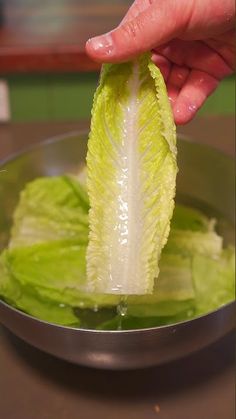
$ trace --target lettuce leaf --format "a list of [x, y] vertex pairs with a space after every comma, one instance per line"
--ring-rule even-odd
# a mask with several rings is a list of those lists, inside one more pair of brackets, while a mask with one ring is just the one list
[[0, 257], [0, 294], [7, 303], [39, 319], [53, 323], [70, 326], [80, 327], [80, 323], [78, 317], [73, 313], [73, 308], [58, 302], [55, 302], [38, 294], [31, 285], [23, 285], [14, 278], [11, 274], [9, 268], [7, 256], [7, 252], [4, 252]]
[[[20, 248], [11, 249], [5, 252], [5, 262], [8, 268], [9, 273], [22, 287], [31, 287], [42, 299], [45, 298], [58, 304], [60, 303], [74, 307], [89, 308], [111, 306], [115, 306], [119, 304], [120, 300], [120, 295], [98, 294], [86, 293], [86, 263], [85, 259], [86, 247], [80, 245], [74, 241], [65, 240], [46, 243], [42, 243]], [[159, 314], [164, 311], [165, 315], [176, 313], [179, 309], [180, 304], [174, 304], [173, 301], [180, 302], [193, 299], [194, 297], [190, 260], [177, 255], [163, 255], [160, 264], [160, 275], [155, 285], [154, 293], [142, 296], [128, 296], [127, 301], [131, 314], [138, 316], [142, 311], [144, 316], [148, 315], [155, 312]], [[160, 303], [168, 302], [167, 306]], [[1, 292], [1, 282], [0, 284], [0, 294]], [[168, 301], [172, 301], [171, 305]]]
[[133, 316], [135, 317], [172, 316], [184, 311], [193, 307], [195, 295], [195, 291], [192, 278], [191, 259], [175, 254], [162, 254], [160, 262], [160, 272], [159, 276], [155, 281], [154, 292], [151, 294], [136, 296], [128, 296], [127, 301], [127, 315]]
[[159, 273], [158, 263], [163, 247], [167, 241], [174, 204], [175, 184], [177, 171], [176, 156], [176, 134], [171, 109], [167, 95], [164, 81], [160, 72], [151, 61], [149, 54], [145, 54], [133, 62], [112, 65], [108, 64], [103, 67], [99, 86], [95, 95], [92, 113], [91, 131], [89, 136], [87, 160], [88, 170], [88, 191], [91, 208], [89, 214], [89, 242], [87, 254], [88, 291], [93, 292], [116, 294], [144, 294], [153, 292], [154, 279]]
[[[54, 323], [84, 327], [111, 329], [123, 329], [149, 327], [172, 323], [206, 313], [234, 299], [234, 249], [230, 248], [222, 250], [222, 239], [213, 231], [214, 223], [198, 211], [181, 205], [176, 206], [172, 220], [172, 230], [159, 262], [160, 274], [155, 280], [153, 294], [137, 295], [129, 295], [126, 300], [126, 316], [116, 315], [116, 306], [120, 304], [121, 296], [116, 294], [87, 293], [86, 280], [86, 254], [88, 231], [88, 224], [81, 222], [80, 214], [87, 216], [89, 205], [85, 186], [78, 181], [79, 177], [68, 177], [64, 177], [38, 179], [30, 183], [22, 194], [16, 213], [13, 229], [16, 233], [12, 240], [13, 245], [0, 256], [0, 296], [10, 304], [36, 317]], [[27, 235], [23, 226], [26, 219], [33, 215], [34, 221]], [[45, 219], [45, 231], [41, 230], [40, 220]], [[81, 228], [78, 224], [83, 224], [83, 234]]]
[[52, 241], [45, 243], [35, 244], [31, 246], [16, 248], [8, 251], [6, 255], [12, 275], [18, 279], [23, 284], [31, 283], [33, 285], [47, 288], [51, 290], [55, 290], [59, 293], [63, 293], [66, 289], [75, 288], [82, 289], [86, 282], [85, 267], [85, 257], [86, 247], [81, 245], [75, 240], [62, 240], [60, 241]]
[[10, 247], [20, 247], [52, 240], [52, 241], [77, 237], [81, 243], [86, 244], [88, 240], [88, 214], [89, 204], [87, 192], [84, 186], [75, 177], [69, 176], [50, 177], [39, 178], [34, 181], [27, 184], [20, 196], [20, 200], [14, 215], [13, 225], [11, 234]]
[[[69, 239], [34, 244], [34, 245], [11, 249], [5, 252], [5, 257], [10, 275], [17, 280], [17, 282], [23, 286], [31, 287], [43, 299], [45, 298], [58, 304], [60, 303], [74, 307], [94, 308], [96, 306], [116, 305], [120, 299], [116, 296], [102, 295], [86, 293], [86, 260], [85, 256], [86, 252], [86, 247], [80, 244], [80, 241]], [[0, 284], [0, 294], [4, 295], [4, 289], [1, 293], [1, 282]]]
[[173, 217], [171, 221], [171, 229], [197, 231], [206, 232], [213, 231], [216, 222], [215, 219], [210, 219], [204, 215], [201, 211], [181, 204], [176, 204], [174, 210]]
[[223, 250], [222, 254], [217, 258], [212, 258], [199, 254], [194, 256], [192, 266], [194, 286], [196, 295], [195, 299], [196, 315], [204, 314], [218, 308], [223, 305], [235, 300], [235, 249], [231, 247], [228, 248]]
[[189, 256], [197, 254], [201, 254], [216, 257], [220, 255], [222, 250], [223, 243], [223, 239], [214, 231], [206, 232], [186, 230], [182, 230], [172, 229], [169, 237], [168, 242], [164, 250], [165, 253], [174, 253], [180, 254], [184, 256]]

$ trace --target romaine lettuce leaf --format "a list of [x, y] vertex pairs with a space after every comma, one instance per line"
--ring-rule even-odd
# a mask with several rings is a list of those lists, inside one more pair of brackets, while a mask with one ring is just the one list
[[223, 305], [235, 300], [235, 249], [230, 247], [222, 251], [224, 252], [217, 258], [212, 258], [202, 255], [196, 255], [193, 257], [192, 270], [196, 296], [195, 298], [196, 314], [204, 314], [218, 308]]
[[[22, 193], [20, 202], [16, 211], [15, 226], [18, 222], [17, 233], [13, 238], [13, 245], [0, 256], [0, 296], [10, 304], [36, 317], [50, 322], [67, 325], [79, 325], [89, 327], [87, 320], [87, 311], [93, 315], [93, 323], [96, 328], [100, 318], [102, 324], [97, 327], [107, 329], [149, 327], [172, 323], [206, 313], [234, 299], [234, 249], [222, 249], [222, 240], [213, 230], [213, 223], [200, 212], [187, 207], [177, 205], [175, 209], [169, 239], [160, 260], [160, 275], [155, 280], [153, 294], [137, 295], [129, 295], [126, 300], [126, 316], [122, 317], [115, 314], [115, 307], [120, 304], [121, 296], [116, 294], [87, 293], [86, 280], [86, 252], [87, 240], [82, 237], [88, 236], [88, 225], [83, 224], [83, 236], [79, 227], [81, 220], [76, 213], [87, 215], [89, 204], [85, 187], [79, 183], [78, 177], [39, 178], [26, 186], [27, 194]], [[28, 235], [23, 227], [24, 220], [34, 214], [34, 223]], [[45, 221], [45, 230], [38, 239], [41, 228], [40, 221], [43, 217]], [[53, 219], [55, 223], [55, 233], [48, 238], [47, 231], [51, 231]], [[96, 309], [104, 308], [100, 317], [96, 315]], [[109, 321], [103, 322], [101, 318], [106, 317], [107, 312]], [[58, 234], [60, 227], [64, 232]], [[23, 244], [17, 247], [17, 242]]]
[[[86, 263], [85, 259], [86, 247], [80, 245], [74, 241], [64, 240], [11, 249], [5, 252], [5, 263], [7, 264], [9, 273], [21, 286], [32, 288], [42, 299], [46, 298], [55, 303], [69, 305], [73, 307], [88, 308], [112, 306], [118, 305], [120, 301], [120, 296], [112, 294], [95, 294], [86, 292]], [[155, 285], [154, 293], [142, 296], [128, 296], [127, 303], [131, 314], [137, 316], [143, 313], [143, 316], [153, 315], [154, 312], [160, 315], [172, 315], [181, 310], [183, 305], [180, 303], [194, 299], [194, 290], [193, 286], [190, 260], [177, 255], [163, 255], [160, 264], [160, 275]], [[1, 292], [1, 282], [0, 284], [0, 294]], [[4, 296], [4, 289], [2, 292]]]
[[197, 231], [208, 232], [213, 230], [215, 226], [215, 219], [210, 219], [204, 215], [201, 211], [181, 204], [176, 204], [174, 209], [173, 216], [171, 223], [171, 229]]
[[[45, 242], [19, 248], [13, 248], [6, 251], [5, 256], [10, 274], [23, 286], [28, 286], [35, 290], [42, 299], [45, 298], [58, 304], [62, 303], [74, 307], [94, 308], [96, 306], [116, 305], [119, 300], [118, 296], [89, 294], [85, 292], [86, 288], [86, 247], [80, 244], [80, 240], [69, 239], [67, 240], [61, 240]], [[0, 294], [1, 292], [1, 283], [0, 285]]]
[[216, 257], [220, 255], [222, 250], [223, 240], [217, 233], [213, 231], [207, 232], [183, 230], [172, 229], [166, 246], [165, 245], [164, 252], [167, 253], [176, 253], [180, 254], [184, 256], [189, 256], [197, 254], [201, 254]]
[[160, 272], [159, 277], [155, 279], [154, 290], [153, 294], [137, 295], [132, 295], [128, 296], [128, 301], [133, 304], [148, 303], [150, 304], [163, 301], [175, 300], [178, 301], [191, 299], [195, 296], [192, 278], [191, 263], [191, 259], [177, 254], [164, 254], [163, 252], [160, 262]]
[[184, 311], [193, 307], [194, 303], [195, 293], [192, 277], [191, 259], [175, 254], [162, 254], [160, 262], [160, 272], [159, 277], [155, 280], [154, 291], [153, 293], [140, 296], [128, 296], [127, 301], [127, 314], [134, 317], [172, 316]]
[[87, 260], [88, 291], [93, 292], [116, 294], [144, 294], [153, 292], [154, 279], [159, 273], [158, 264], [163, 246], [167, 241], [174, 204], [175, 184], [177, 170], [176, 157], [176, 135], [171, 109], [167, 95], [164, 81], [159, 70], [152, 62], [148, 53], [131, 62], [104, 66], [101, 75], [100, 84], [95, 95], [92, 113], [91, 131], [89, 136], [87, 160], [88, 170], [88, 191], [91, 208], [89, 214], [90, 227]]
[[31, 285], [23, 285], [12, 276], [8, 268], [7, 252], [4, 252], [0, 257], [0, 294], [7, 303], [35, 317], [49, 322], [63, 325], [80, 327], [80, 321], [74, 313], [72, 307], [56, 302], [56, 303], [47, 298], [42, 298]]
[[33, 285], [50, 289], [55, 290], [59, 293], [63, 293], [64, 290], [78, 288], [82, 289], [85, 285], [86, 281], [85, 266], [85, 257], [86, 247], [81, 245], [77, 240], [65, 240], [36, 244], [30, 246], [12, 249], [8, 251], [6, 255], [9, 267], [13, 276], [17, 278], [22, 284], [26, 284], [30, 283]]
[[85, 187], [74, 177], [68, 176], [49, 177], [39, 178], [34, 181], [27, 184], [21, 194], [19, 203], [14, 215], [13, 225], [11, 234], [10, 247], [20, 247], [52, 240], [52, 241], [76, 237], [81, 243], [86, 244], [88, 240], [88, 211], [89, 207], [88, 196]]

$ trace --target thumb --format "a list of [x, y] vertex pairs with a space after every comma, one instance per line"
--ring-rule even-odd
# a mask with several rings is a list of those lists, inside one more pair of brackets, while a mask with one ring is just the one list
[[181, 33], [186, 25], [191, 14], [192, 6], [192, 1], [177, 0], [149, 0], [149, 6], [140, 11], [134, 18], [128, 19], [124, 19], [117, 28], [103, 35], [90, 39], [86, 45], [86, 50], [89, 55], [97, 61], [104, 62], [117, 62], [127, 60], [143, 52], [151, 49], [167, 42]]

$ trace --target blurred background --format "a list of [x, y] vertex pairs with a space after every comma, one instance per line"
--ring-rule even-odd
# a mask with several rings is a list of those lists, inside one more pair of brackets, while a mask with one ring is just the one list
[[[98, 81], [99, 66], [88, 59], [84, 52], [85, 41], [90, 37], [111, 29], [118, 24], [131, 3], [131, 0], [0, 0], [0, 162], [28, 145], [56, 135], [86, 127], [90, 116], [93, 94]], [[99, 417], [125, 417], [158, 418], [159, 402], [161, 407], [160, 418], [200, 417], [205, 418], [233, 418], [233, 400], [235, 386], [232, 339], [224, 341], [222, 345], [211, 347], [205, 352], [169, 367], [164, 366], [157, 370], [146, 370], [144, 377], [134, 372], [130, 380], [124, 383], [124, 375], [105, 374], [101, 385], [101, 380], [104, 374], [72, 367], [68, 375], [68, 366], [60, 365], [44, 355], [10, 338], [0, 326], [0, 359], [2, 367], [0, 373], [1, 401], [0, 416], [7, 419], [47, 418], [78, 418], [80, 410], [87, 417], [94, 417], [94, 408]], [[215, 93], [209, 98], [197, 117], [188, 125], [180, 128], [182, 133], [232, 154], [234, 139], [234, 81], [232, 77], [223, 81]], [[137, 386], [130, 385], [133, 379]]]
[[[85, 54], [84, 47], [86, 40], [90, 37], [108, 30], [117, 25], [132, 2], [132, 0], [0, 0], [0, 122], [35, 122], [58, 121], [75, 121], [89, 118], [93, 95], [98, 79], [99, 66], [91, 61]], [[203, 107], [200, 114], [215, 115], [234, 114], [234, 79], [230, 77], [222, 82], [219, 88]]]

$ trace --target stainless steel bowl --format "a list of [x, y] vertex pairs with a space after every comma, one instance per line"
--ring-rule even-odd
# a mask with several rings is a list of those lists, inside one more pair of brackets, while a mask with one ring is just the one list
[[[139, 330], [117, 331], [98, 331], [78, 329], [60, 326], [41, 321], [13, 308], [0, 300], [0, 319], [1, 323], [19, 337], [34, 346], [57, 357], [79, 364], [100, 368], [115, 369], [127, 369], [151, 366], [170, 361], [184, 356], [212, 343], [233, 329], [234, 325], [235, 304], [231, 303], [207, 315], [188, 321], [172, 325]], [[76, 170], [84, 161], [86, 153], [87, 141], [87, 132], [74, 132], [62, 137], [48, 141], [21, 154], [4, 163], [1, 168], [0, 197], [0, 247], [4, 247], [7, 243], [13, 212], [18, 200], [19, 194], [26, 182], [43, 175], [55, 175]], [[232, 159], [211, 148], [184, 140], [178, 139], [178, 156], [180, 171], [178, 176], [177, 191], [177, 198], [200, 206], [207, 211], [217, 213], [223, 219], [228, 220], [233, 226], [234, 218], [234, 164]], [[224, 231], [224, 221], [221, 227]], [[233, 227], [230, 233], [234, 231]]]

